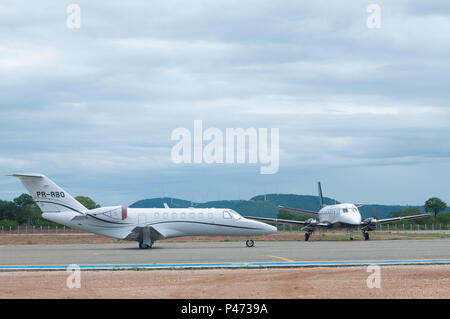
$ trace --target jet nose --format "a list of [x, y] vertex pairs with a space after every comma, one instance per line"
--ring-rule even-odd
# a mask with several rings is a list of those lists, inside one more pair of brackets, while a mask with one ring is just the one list
[[247, 220], [250, 226], [256, 229], [257, 229], [256, 234], [259, 235], [265, 235], [275, 233], [277, 232], [277, 228], [273, 226], [263, 222], [252, 220]]
[[276, 227], [263, 222], [256, 222], [258, 223], [260, 228], [261, 228], [264, 235], [269, 234], [275, 233], [277, 232], [277, 228]]
[[268, 234], [276, 233], [277, 232], [277, 228], [274, 226], [267, 224], [266, 225], [266, 230]]

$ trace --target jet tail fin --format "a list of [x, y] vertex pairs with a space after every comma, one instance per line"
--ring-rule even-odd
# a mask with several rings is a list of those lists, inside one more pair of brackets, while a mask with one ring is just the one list
[[89, 210], [85, 207], [46, 176], [41, 174], [14, 174], [8, 176], [11, 176], [19, 178], [43, 213], [56, 213], [70, 211], [75, 211], [82, 215]]

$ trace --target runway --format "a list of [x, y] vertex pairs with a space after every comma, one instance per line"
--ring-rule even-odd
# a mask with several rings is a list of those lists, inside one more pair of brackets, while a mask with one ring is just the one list
[[288, 267], [386, 264], [450, 263], [450, 239], [433, 239], [431, 240], [389, 240], [367, 241], [315, 241], [306, 242], [284, 241], [257, 241], [255, 247], [247, 248], [243, 242], [157, 242], [152, 249], [146, 250], [138, 249], [136, 243], [96, 244], [56, 245], [9, 245], [0, 247], [0, 270], [38, 270], [49, 269], [60, 270], [65, 268], [69, 265], [79, 265], [81, 269], [119, 269], [142, 268], [153, 269], [176, 268], [215, 268], [238, 267]]

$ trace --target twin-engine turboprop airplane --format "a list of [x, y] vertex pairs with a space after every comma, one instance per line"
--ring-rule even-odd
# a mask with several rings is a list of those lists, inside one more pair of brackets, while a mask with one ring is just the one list
[[278, 206], [279, 210], [313, 215], [318, 217], [318, 219], [311, 218], [305, 221], [299, 221], [246, 216], [247, 219], [249, 219], [277, 224], [284, 224], [301, 226], [301, 229], [305, 231], [305, 241], [308, 241], [311, 235], [318, 227], [332, 229], [336, 229], [340, 228], [349, 229], [350, 233], [350, 240], [353, 240], [353, 230], [360, 230], [363, 234], [365, 240], [369, 240], [369, 231], [375, 230], [378, 224], [428, 217], [431, 214], [424, 214], [378, 220], [371, 217], [362, 221], [361, 215], [358, 209], [363, 206], [357, 206], [353, 204], [346, 203], [328, 206], [324, 204], [320, 182], [318, 183], [319, 193], [320, 209], [318, 212], [300, 209], [288, 208], [282, 206]]
[[[105, 207], [89, 210], [48, 178], [41, 174], [13, 174], [12, 176], [19, 178], [43, 213], [42, 218], [70, 227], [105, 236], [123, 240], [137, 241], [141, 249], [151, 248], [155, 240], [184, 236], [244, 236], [248, 238], [252, 236], [271, 234], [277, 231], [276, 227], [257, 221], [246, 219], [233, 210], [210, 208], [201, 209], [191, 208], [170, 208], [165, 204], [165, 208], [129, 208], [122, 206]], [[249, 238], [245, 244], [249, 247], [254, 246], [254, 241]]]

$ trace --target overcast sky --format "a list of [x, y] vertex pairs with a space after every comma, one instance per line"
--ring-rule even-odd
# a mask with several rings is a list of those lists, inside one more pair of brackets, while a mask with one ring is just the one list
[[[240, 1], [76, 1], [80, 8], [81, 27], [72, 29], [67, 26], [69, 1], [43, 1], [5, 0], [0, 3], [0, 169], [1, 175], [18, 172], [39, 172], [47, 175], [73, 195], [88, 195], [102, 205], [129, 204], [144, 198], [170, 196], [196, 201], [227, 199], [247, 199], [261, 193], [316, 194], [316, 181], [321, 180], [325, 195], [343, 202], [422, 205], [432, 195], [450, 202], [450, 6], [448, 1]], [[181, 126], [193, 132], [194, 120], [202, 120], [204, 128], [279, 128], [280, 154], [278, 174], [260, 175], [260, 164], [176, 164], [171, 161], [172, 131]], [[0, 177], [0, 199], [10, 200], [25, 191], [21, 183], [10, 177]], [[372, 2], [381, 8], [381, 28], [367, 28], [369, 14], [366, 10]]]

